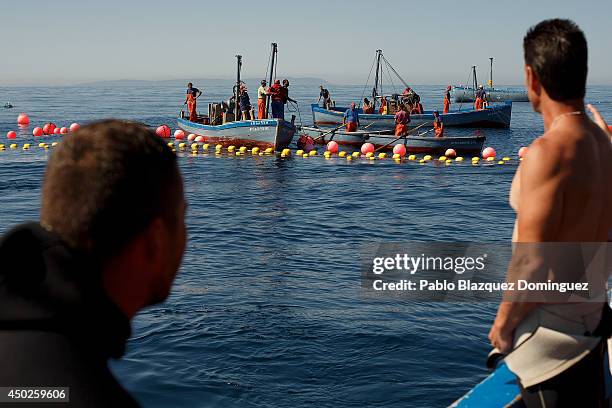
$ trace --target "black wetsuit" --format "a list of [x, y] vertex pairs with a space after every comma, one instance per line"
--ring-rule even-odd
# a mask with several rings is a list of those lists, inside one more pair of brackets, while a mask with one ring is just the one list
[[[0, 367], [0, 386], [25, 386], [69, 387], [69, 407], [139, 407], [138, 403], [117, 382], [107, 365], [109, 358], [118, 358], [123, 355], [126, 341], [130, 334], [130, 324], [126, 317], [104, 292], [100, 272], [86, 257], [70, 250], [56, 235], [34, 223], [23, 225], [6, 234], [0, 243], [0, 256], [2, 260], [0, 271], [0, 353], [2, 360]], [[20, 403], [14, 405], [20, 407], [43, 406], [56, 406], [56, 404]]]

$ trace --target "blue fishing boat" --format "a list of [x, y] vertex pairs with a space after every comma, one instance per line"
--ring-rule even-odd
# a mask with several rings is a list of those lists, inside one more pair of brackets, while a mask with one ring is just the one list
[[[501, 128], [509, 128], [511, 120], [512, 102], [505, 102], [505, 103], [493, 105], [481, 110], [469, 109], [451, 111], [445, 114], [440, 113], [445, 127]], [[319, 127], [326, 127], [342, 125], [344, 113], [349, 107], [331, 107], [327, 109], [321, 107], [317, 104], [312, 104], [311, 107], [314, 124]], [[389, 130], [395, 127], [394, 114], [364, 114], [362, 109], [357, 109], [362, 124], [370, 125], [373, 130]], [[422, 114], [414, 114], [410, 116], [411, 120], [410, 127], [415, 127], [424, 123], [428, 126], [433, 127], [434, 111], [426, 111]]]
[[368, 142], [373, 144], [378, 149], [391, 151], [396, 144], [404, 144], [408, 153], [415, 153], [444, 154], [447, 149], [453, 149], [459, 154], [470, 154], [479, 155], [486, 139], [483, 135], [453, 137], [435, 137], [431, 136], [431, 130], [415, 135], [409, 135], [398, 137], [389, 131], [375, 131], [365, 130], [353, 132], [349, 132], [339, 129], [331, 129], [303, 126], [299, 128], [299, 133], [312, 137], [316, 144], [326, 144], [330, 141], [335, 141], [340, 145], [351, 146], [359, 149], [363, 143]]
[[[296, 131], [295, 116], [289, 121], [282, 119], [269, 119], [253, 120], [254, 113], [250, 111], [249, 118], [241, 118], [243, 114], [238, 104], [240, 88], [242, 84], [241, 77], [242, 57], [237, 54], [237, 79], [234, 88], [234, 106], [227, 104], [209, 104], [208, 115], [198, 115], [194, 122], [186, 118], [185, 112], [181, 110], [180, 116], [177, 120], [178, 127], [187, 133], [202, 137], [203, 141], [227, 146], [232, 145], [237, 145], [249, 147], [272, 148], [277, 151], [287, 148], [290, 144]], [[276, 58], [271, 59], [270, 73], [275, 72]], [[272, 43], [272, 55], [276, 56], [277, 44]]]
[[[490, 78], [486, 87], [483, 87], [490, 102], [504, 102], [508, 101], [515, 102], [527, 102], [529, 101], [526, 90], [523, 88], [495, 88], [493, 85], [493, 57], [490, 58]], [[470, 77], [473, 81], [471, 86], [454, 86], [452, 91], [453, 97], [456, 102], [474, 102], [476, 98], [475, 96], [478, 85], [476, 73], [476, 66], [472, 66], [471, 74], [468, 78], [468, 83], [470, 83]]]

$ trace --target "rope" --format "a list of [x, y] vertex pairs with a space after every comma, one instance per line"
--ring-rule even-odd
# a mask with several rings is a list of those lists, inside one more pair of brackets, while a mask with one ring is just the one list
[[376, 57], [375, 57], [372, 64], [367, 80], [364, 86], [360, 100], [358, 105], [361, 109], [363, 99], [365, 95], [366, 89], [369, 83], [373, 69], [376, 63]]
[[[301, 113], [299, 107], [299, 105], [296, 101], [295, 103], [290, 101], [288, 107], [288, 111], [291, 112], [296, 112], [297, 110], [298, 115], [299, 125], [302, 126], [303, 126], [302, 118], [301, 117]], [[291, 110], [291, 104], [295, 105], [295, 106], [294, 110]]]
[[393, 91], [393, 93], [397, 93], [397, 88], [396, 90], [395, 84], [392, 79], [392, 77], [389, 69], [389, 65], [388, 65], [385, 60], [385, 64], [387, 76], [389, 80], [389, 81], [392, 85]]
[[461, 99], [459, 107], [459, 110], [461, 110], [461, 109], [465, 95], [466, 92], [465, 89], [468, 85], [470, 79], [472, 75], [472, 70], [470, 70], [469, 73], [468, 77], [466, 81], [466, 85], [464, 87], [463, 93], [463, 97]]
[[387, 65], [394, 73], [406, 88], [410, 87], [409, 86], [403, 79], [399, 74], [383, 55], [382, 57], [384, 61]]

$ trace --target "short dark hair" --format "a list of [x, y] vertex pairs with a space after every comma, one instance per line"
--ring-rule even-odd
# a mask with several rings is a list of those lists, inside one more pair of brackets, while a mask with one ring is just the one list
[[588, 56], [587, 43], [584, 34], [576, 24], [570, 20], [562, 19], [549, 19], [541, 22], [529, 29], [523, 41], [525, 63], [532, 68], [546, 92], [553, 100], [560, 101], [585, 98], [586, 82], [588, 67]]
[[140, 124], [115, 120], [105, 120], [85, 126], [72, 134], [67, 135], [52, 154], [47, 165], [43, 186], [41, 213], [41, 225], [57, 233], [72, 247], [90, 252], [102, 261], [117, 253], [139, 233], [143, 231], [155, 217], [161, 217], [171, 223], [177, 223], [177, 198], [182, 192], [182, 182], [175, 155], [167, 145], [151, 130]]

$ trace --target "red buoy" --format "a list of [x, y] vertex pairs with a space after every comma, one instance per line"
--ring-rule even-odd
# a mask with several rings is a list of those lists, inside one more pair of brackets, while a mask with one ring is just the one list
[[327, 150], [331, 153], [337, 153], [338, 151], [338, 143], [334, 141], [330, 141], [327, 145]]
[[68, 132], [68, 128], [66, 127], [61, 127], [60, 129], [60, 133], [63, 134], [67, 134]]
[[76, 123], [72, 123], [69, 128], [70, 132], [76, 132], [80, 127], [80, 125], [79, 124], [75, 122]]
[[61, 130], [59, 127], [55, 127], [53, 130], [53, 134], [60, 134]]
[[8, 131], [7, 134], [7, 138], [10, 139], [14, 139], [18, 136], [17, 135], [15, 131]]
[[38, 137], [43, 136], [43, 129], [40, 127], [35, 127], [33, 130], [33, 136]]
[[29, 116], [25, 113], [21, 113], [18, 117], [17, 119], [17, 123], [20, 125], [25, 126], [29, 125], [30, 121]]
[[445, 156], [448, 158], [455, 158], [456, 156], [456, 151], [454, 149], [450, 148], [445, 151]]
[[204, 142], [204, 137], [200, 135], [195, 138], [195, 142]]
[[52, 123], [46, 123], [43, 127], [43, 133], [46, 135], [50, 135], [54, 133], [54, 129], [56, 128], [56, 125]]
[[374, 145], [372, 143], [366, 142], [361, 147], [361, 153], [365, 155], [365, 154], [369, 153], [373, 153], [375, 149]]
[[496, 151], [491, 147], [487, 147], [483, 150], [482, 155], [483, 159], [487, 159], [491, 157], [494, 158], [496, 157]]
[[156, 134], [160, 137], [165, 138], [169, 138], [171, 133], [171, 129], [167, 125], [163, 124], [156, 129]]
[[185, 138], [185, 132], [183, 130], [179, 129], [177, 129], [174, 133], [174, 135], [175, 139], [180, 140], [186, 139]]
[[399, 157], [404, 157], [406, 154], [406, 147], [402, 144], [396, 144], [393, 149], [393, 154], [398, 154], [401, 156]]

